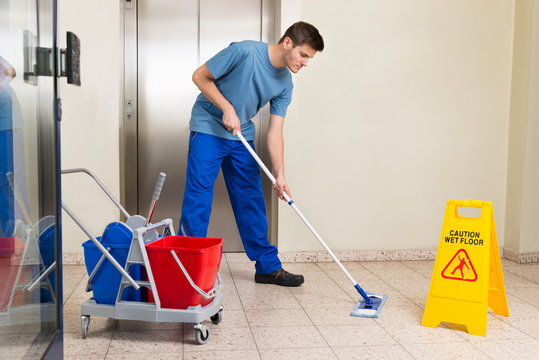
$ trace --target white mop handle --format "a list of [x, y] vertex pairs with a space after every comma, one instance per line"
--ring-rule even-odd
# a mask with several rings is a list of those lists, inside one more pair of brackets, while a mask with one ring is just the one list
[[[256, 160], [260, 167], [266, 174], [272, 183], [276, 185], [276, 180], [272, 174], [249, 144], [248, 143], [240, 132], [238, 132], [237, 135], [241, 141], [253, 157]], [[283, 192], [283, 194], [287, 202], [291, 201], [290, 197], [285, 193], [287, 192]]]
[[[286, 200], [291, 207], [295, 210], [298, 215], [311, 231], [323, 246], [329, 254], [338, 265], [352, 283], [356, 285], [357, 283], [346, 269], [331, 250], [326, 244], [321, 237], [311, 225], [288, 195], [287, 193], [283, 191], [283, 195]], [[276, 185], [276, 181], [274, 177], [256, 153], [247, 142], [240, 132], [238, 132], [237, 135], [241, 141], [262, 169], [270, 179], [272, 183]]]

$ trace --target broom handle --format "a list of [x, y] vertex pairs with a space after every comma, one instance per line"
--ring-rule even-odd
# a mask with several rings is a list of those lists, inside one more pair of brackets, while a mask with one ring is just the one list
[[[351, 275], [342, 264], [320, 236], [304, 216], [286, 192], [283, 191], [283, 195], [285, 199], [315, 236], [333, 259], [338, 265], [352, 283], [358, 292], [369, 302], [371, 301], [363, 290], [354, 279]], [[249, 152], [257, 162], [261, 168], [265, 173], [274, 185], [277, 186], [276, 181], [274, 177], [265, 165], [245, 139], [239, 131], [237, 135]]]

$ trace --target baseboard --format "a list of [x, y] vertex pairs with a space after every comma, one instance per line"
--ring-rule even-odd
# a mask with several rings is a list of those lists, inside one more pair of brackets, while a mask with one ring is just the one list
[[513, 251], [508, 249], [504, 249], [503, 256], [506, 259], [514, 262], [520, 264], [531, 263], [535, 263], [539, 262], [539, 252], [529, 252], [517, 253]]
[[[384, 261], [407, 260], [434, 260], [436, 255], [436, 250], [382, 250], [378, 251], [370, 250], [352, 250], [348, 251], [334, 251], [335, 256], [341, 261]], [[279, 257], [283, 263], [306, 262], [329, 262], [333, 261], [330, 255], [324, 251], [312, 251], [310, 252], [280, 252]]]
[[[422, 260], [434, 260], [436, 256], [436, 249], [429, 250], [363, 250], [335, 251], [335, 256], [341, 261], [399, 261]], [[326, 251], [306, 251], [304, 252], [280, 252], [279, 257], [283, 263], [328, 262], [334, 261]], [[539, 262], [539, 252], [534, 252], [516, 253], [508, 249], [500, 248], [500, 253], [501, 257], [519, 264]], [[84, 258], [83, 254], [63, 254], [63, 265], [84, 265]]]

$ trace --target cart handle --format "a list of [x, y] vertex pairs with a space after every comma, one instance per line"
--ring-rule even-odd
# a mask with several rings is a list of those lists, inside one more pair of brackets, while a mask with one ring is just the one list
[[174, 251], [175, 250], [171, 250], [171, 253], [174, 258], [184, 274], [191, 286], [206, 300], [208, 300], [215, 297], [220, 290], [222, 289], [223, 285], [219, 273], [217, 274], [218, 280], [218, 285], [216, 286], [211, 290], [207, 293], [197, 286], [193, 281], [186, 270]]
[[83, 168], [77, 168], [73, 169], [66, 169], [61, 171], [61, 174], [79, 173], [80, 172], [85, 173], [91, 177], [92, 177], [105, 193], [119, 209], [124, 215], [127, 218], [131, 217], [131, 216], [125, 209], [116, 199], [94, 173], [87, 169]]
[[[99, 269], [105, 258], [105, 254], [102, 254], [102, 255], [89, 277], [85, 291], [88, 292], [92, 291], [92, 280], [96, 273], [98, 269]], [[109, 250], [112, 248], [108, 247], [106, 249], [107, 251], [111, 251]]]

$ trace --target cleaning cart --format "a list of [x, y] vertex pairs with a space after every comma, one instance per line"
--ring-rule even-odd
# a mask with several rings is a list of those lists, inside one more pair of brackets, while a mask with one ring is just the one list
[[[150, 221], [166, 175], [161, 172], [153, 196], [148, 219], [138, 215], [131, 216], [112, 195], [95, 175], [86, 169], [62, 170], [62, 174], [77, 173], [81, 172], [90, 175], [126, 217], [125, 223], [115, 222], [108, 225], [101, 237], [96, 238], [62, 201], [62, 208], [90, 238], [84, 245], [86, 262], [89, 278], [86, 290], [93, 291], [94, 296], [81, 305], [81, 329], [83, 338], [87, 337], [91, 316], [98, 316], [124, 320], [134, 320], [158, 322], [185, 322], [194, 324], [196, 341], [200, 344], [206, 343], [210, 336], [210, 331], [203, 321], [209, 318], [213, 324], [218, 324], [222, 319], [222, 282], [218, 272], [222, 251], [222, 239], [202, 238], [194, 238], [175, 236], [171, 218], [152, 224]], [[143, 288], [147, 289], [147, 294], [141, 292]]]

